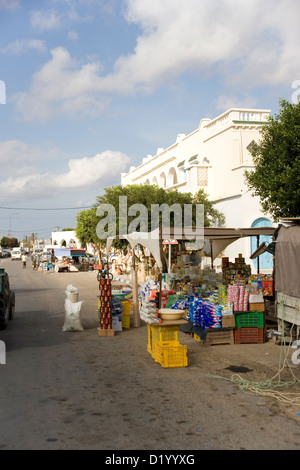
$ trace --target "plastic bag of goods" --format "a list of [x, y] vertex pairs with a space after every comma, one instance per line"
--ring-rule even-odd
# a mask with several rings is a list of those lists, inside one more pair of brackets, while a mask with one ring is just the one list
[[66, 298], [76, 303], [77, 301], [78, 303], [78, 294], [79, 292], [77, 288], [70, 284], [71, 285], [68, 285], [66, 290], [65, 291]]
[[80, 317], [81, 306], [83, 301], [78, 302], [74, 303], [69, 300], [70, 299], [65, 299], [65, 319], [63, 327], [63, 331], [82, 331], [84, 330], [81, 323], [81, 315]]

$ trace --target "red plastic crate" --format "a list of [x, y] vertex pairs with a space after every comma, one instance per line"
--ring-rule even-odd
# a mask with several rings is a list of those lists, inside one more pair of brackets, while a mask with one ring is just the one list
[[237, 344], [251, 343], [255, 343], [259, 344], [264, 343], [264, 328], [246, 327], [242, 327], [244, 328], [239, 328], [234, 330], [234, 343]]

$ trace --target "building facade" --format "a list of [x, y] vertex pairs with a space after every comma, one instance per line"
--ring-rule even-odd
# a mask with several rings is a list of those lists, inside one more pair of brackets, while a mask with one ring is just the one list
[[[194, 194], [201, 188], [205, 191], [211, 201], [215, 202], [215, 207], [225, 215], [226, 220], [225, 225], [231, 228], [239, 228], [272, 225], [271, 218], [262, 213], [259, 198], [251, 196], [245, 182], [244, 172], [254, 168], [250, 150], [254, 142], [259, 142], [261, 128], [267, 121], [271, 110], [259, 109], [238, 109], [231, 109], [212, 120], [207, 118], [201, 120], [198, 128], [189, 134], [179, 134], [175, 143], [166, 149], [159, 148], [154, 156], [148, 155], [139, 166], [130, 168], [128, 173], [122, 173], [121, 178], [122, 185], [135, 184], [156, 184], [166, 190], [177, 190], [181, 192], [190, 192]], [[242, 239], [229, 246], [226, 250], [225, 255], [235, 259], [238, 253], [242, 253], [248, 263], [255, 269], [256, 265], [249, 258], [256, 247], [257, 240]], [[260, 264], [262, 272], [268, 272], [272, 267], [271, 255], [267, 254]]]
[[55, 231], [57, 232], [52, 232], [52, 245], [54, 245], [60, 248], [64, 247], [69, 248], [79, 249], [82, 247], [80, 242], [76, 236], [76, 235], [75, 231]]

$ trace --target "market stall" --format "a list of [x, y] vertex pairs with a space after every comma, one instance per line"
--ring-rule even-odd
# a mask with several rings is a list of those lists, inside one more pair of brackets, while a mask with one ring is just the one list
[[72, 271], [84, 270], [88, 270], [89, 263], [83, 263], [81, 259], [84, 259], [86, 255], [86, 250], [82, 249], [62, 248], [54, 248], [54, 255], [57, 260], [59, 260], [55, 262], [54, 270], [57, 272]]
[[[225, 247], [242, 237], [272, 235], [275, 229], [269, 227], [242, 229], [204, 228], [204, 237], [202, 245], [198, 243], [198, 252], [205, 252], [203, 249], [206, 242], [206, 253], [209, 251], [212, 260], [211, 266], [201, 267], [201, 257], [194, 256], [194, 262], [190, 262], [185, 250], [181, 251], [179, 246], [172, 264], [169, 259], [167, 272], [162, 272], [158, 279], [149, 279], [137, 290], [137, 282], [133, 285], [133, 302], [136, 308], [135, 319], [138, 313], [139, 318], [146, 322], [148, 327], [148, 350], [156, 362], [159, 362], [163, 367], [182, 367], [188, 364], [186, 347], [179, 342], [179, 331], [192, 335], [195, 340], [205, 342], [207, 345], [226, 344], [263, 343], [265, 340], [264, 290], [272, 288], [272, 277], [251, 274], [251, 266], [246, 264], [242, 254], [238, 253], [234, 262], [223, 256], [221, 269], [218, 271], [213, 267], [213, 261], [223, 250]], [[192, 241], [194, 232], [192, 228], [190, 231], [185, 228], [184, 237], [176, 227], [164, 229], [161, 228], [157, 237], [151, 237], [149, 234], [135, 233], [118, 237], [127, 239], [133, 249], [140, 244], [148, 248], [161, 270], [163, 270], [163, 240], [170, 239], [180, 241], [180, 244]], [[163, 313], [177, 313], [177, 317], [167, 321]], [[107, 241], [107, 251], [111, 246], [113, 239]], [[135, 267], [133, 265], [134, 279], [137, 280]], [[209, 243], [210, 250], [207, 250], [207, 242]], [[138, 320], [135, 326], [141, 326]]]

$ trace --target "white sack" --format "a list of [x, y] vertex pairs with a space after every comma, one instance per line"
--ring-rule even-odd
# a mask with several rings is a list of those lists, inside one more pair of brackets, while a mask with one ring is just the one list
[[84, 330], [81, 323], [81, 319], [80, 315], [81, 307], [83, 301], [72, 303], [69, 299], [65, 299], [65, 320], [63, 328], [63, 331], [82, 331]]

